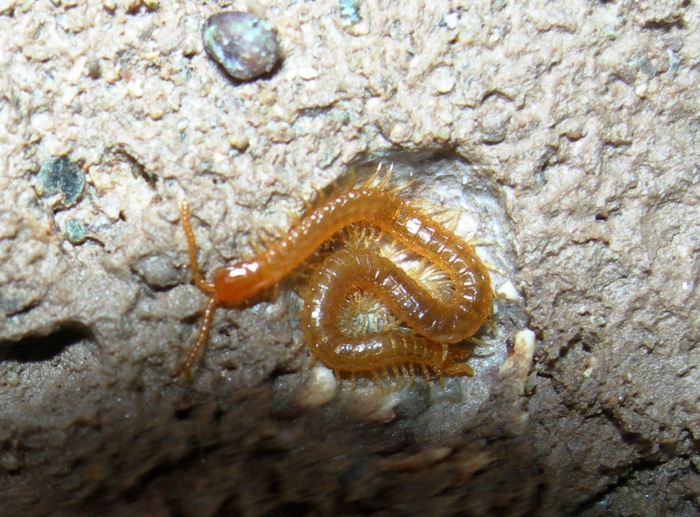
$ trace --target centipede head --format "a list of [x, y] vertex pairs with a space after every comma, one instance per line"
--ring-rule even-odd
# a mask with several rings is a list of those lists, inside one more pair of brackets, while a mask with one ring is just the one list
[[249, 261], [242, 261], [228, 267], [223, 268], [216, 272], [213, 279], [214, 290], [217, 301], [227, 306], [232, 307], [240, 306], [254, 298], [270, 286], [265, 276], [257, 274], [260, 264], [256, 259]]

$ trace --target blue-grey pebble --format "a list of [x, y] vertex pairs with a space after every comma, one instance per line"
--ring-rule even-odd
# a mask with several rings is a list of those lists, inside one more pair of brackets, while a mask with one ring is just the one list
[[268, 22], [249, 13], [232, 11], [219, 13], [209, 18], [205, 23], [202, 31], [203, 35], [204, 46], [208, 54], [234, 78], [241, 81], [246, 81], [254, 79], [272, 70], [280, 57], [280, 52], [277, 33]]

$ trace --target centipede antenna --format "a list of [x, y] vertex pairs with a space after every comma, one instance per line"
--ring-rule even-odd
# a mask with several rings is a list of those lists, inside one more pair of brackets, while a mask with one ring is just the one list
[[191, 380], [191, 369], [197, 358], [201, 350], [207, 342], [210, 331], [214, 313], [218, 304], [216, 299], [212, 297], [209, 301], [204, 312], [196, 341], [190, 348], [181, 368], [181, 373], [187, 380]]
[[202, 291], [210, 295], [214, 294], [214, 288], [213, 284], [206, 282], [203, 277], [198, 264], [196, 243], [195, 236], [190, 223], [190, 206], [189, 202], [185, 197], [182, 201], [180, 209], [181, 221], [188, 245], [188, 253], [190, 268], [194, 282]]

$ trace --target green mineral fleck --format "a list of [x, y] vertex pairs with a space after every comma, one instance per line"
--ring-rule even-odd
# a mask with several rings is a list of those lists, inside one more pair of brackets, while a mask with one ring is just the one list
[[87, 237], [86, 229], [83, 223], [76, 219], [69, 219], [66, 224], [66, 236], [68, 240], [71, 244], [76, 245], [84, 242]]
[[60, 206], [66, 208], [74, 205], [81, 196], [84, 188], [85, 180], [85, 176], [82, 170], [74, 163], [65, 157], [55, 157], [46, 161], [41, 167], [39, 172], [35, 189], [40, 196], [51, 197], [61, 195]]

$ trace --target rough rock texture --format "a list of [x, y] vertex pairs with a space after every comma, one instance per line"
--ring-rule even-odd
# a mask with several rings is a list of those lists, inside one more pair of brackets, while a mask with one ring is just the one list
[[[234, 85], [203, 52], [199, 27], [211, 13], [244, 4], [137, 0], [0, 0], [0, 512], [4, 515], [310, 515], [700, 515], [698, 295], [700, 120], [700, 9], [697, 3], [677, 0], [467, 1], [450, 0], [268, 1], [265, 15], [277, 28], [285, 60], [270, 78]], [[205, 272], [251, 252], [250, 238], [260, 226], [286, 227], [316, 186], [331, 183], [355, 161], [391, 159], [416, 175], [425, 198], [467, 212], [474, 197], [476, 234], [496, 243], [479, 251], [492, 258], [502, 297], [487, 351], [473, 361], [477, 377], [372, 388], [345, 384], [330, 403], [309, 408], [313, 361], [301, 340], [293, 287], [244, 310], [218, 311], [210, 344], [189, 385], [176, 378], [183, 351], [192, 338], [205, 297], [191, 284], [177, 206], [182, 196], [190, 199]], [[38, 171], [56, 156], [66, 156], [87, 175], [82, 199], [67, 209], [55, 198], [39, 196]], [[70, 227], [84, 226], [86, 240], [67, 239]], [[532, 335], [538, 337], [533, 364], [528, 360]]]

